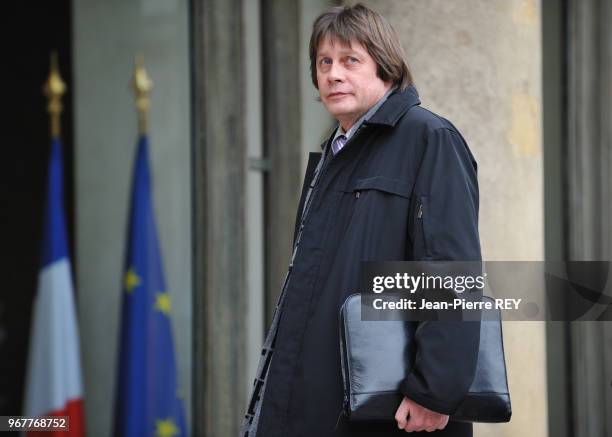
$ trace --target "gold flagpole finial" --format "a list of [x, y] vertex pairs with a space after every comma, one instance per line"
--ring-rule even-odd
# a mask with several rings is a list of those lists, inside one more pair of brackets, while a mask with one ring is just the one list
[[57, 52], [51, 52], [50, 61], [50, 72], [47, 80], [44, 85], [43, 91], [48, 100], [47, 110], [50, 115], [50, 132], [52, 137], [59, 137], [61, 132], [61, 120], [62, 104], [61, 100], [63, 95], [66, 91], [66, 85], [62, 80], [59, 72]]
[[132, 84], [136, 97], [136, 107], [138, 112], [139, 132], [142, 135], [146, 133], [147, 127], [147, 115], [150, 104], [149, 99], [149, 94], [153, 86], [153, 83], [149, 77], [144, 66], [144, 59], [142, 55], [138, 55], [136, 58], [134, 73]]

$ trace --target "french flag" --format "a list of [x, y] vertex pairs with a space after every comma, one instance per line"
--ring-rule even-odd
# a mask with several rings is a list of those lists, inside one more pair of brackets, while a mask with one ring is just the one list
[[63, 205], [63, 169], [61, 143], [56, 137], [52, 141], [48, 173], [47, 194], [41, 265], [38, 281], [38, 287], [33, 306], [24, 410], [23, 414], [30, 417], [49, 416], [69, 416], [69, 432], [28, 432], [27, 436], [45, 435], [44, 436], [80, 437], [85, 436], [83, 414], [83, 391], [81, 373], [78, 329], [74, 299], [74, 294], [68, 250], [67, 237]]

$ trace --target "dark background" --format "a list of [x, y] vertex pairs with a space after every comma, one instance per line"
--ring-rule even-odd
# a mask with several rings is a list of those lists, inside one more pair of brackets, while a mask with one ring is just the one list
[[63, 100], [62, 132], [64, 151], [65, 185], [65, 202], [71, 248], [73, 243], [72, 141], [71, 24], [71, 3], [67, 1], [47, 2], [6, 2], [0, 15], [2, 98], [4, 113], [2, 127], [2, 147], [0, 163], [0, 222], [1, 261], [0, 310], [0, 415], [21, 415], [30, 326], [30, 315], [33, 297], [36, 291], [42, 230], [48, 154], [50, 146], [48, 117], [42, 87], [48, 75], [50, 51], [58, 51], [61, 75], [68, 88]]

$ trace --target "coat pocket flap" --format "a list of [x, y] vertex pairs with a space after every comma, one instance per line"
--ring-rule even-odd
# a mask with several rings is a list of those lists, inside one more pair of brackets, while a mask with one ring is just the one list
[[372, 189], [381, 191], [407, 198], [410, 198], [412, 188], [410, 184], [402, 180], [389, 178], [382, 176], [376, 176], [357, 180], [356, 180], [350, 190], [351, 192]]

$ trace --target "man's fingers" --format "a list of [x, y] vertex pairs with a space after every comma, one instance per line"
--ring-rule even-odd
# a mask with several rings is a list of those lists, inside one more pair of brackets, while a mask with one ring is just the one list
[[404, 407], [403, 409], [401, 405], [400, 406], [397, 410], [395, 415], [395, 419], [397, 422], [399, 427], [402, 428], [405, 426], [406, 419], [406, 415], [404, 412]]
[[406, 419], [402, 419], [397, 417], [397, 413], [396, 415], [396, 419], [398, 426], [399, 429], [403, 429], [405, 427], [407, 422]]
[[445, 428], [448, 422], [449, 416], [434, 412], [426, 409], [413, 402], [406, 397], [404, 397], [397, 410], [395, 416], [399, 428], [407, 432], [424, 431], [431, 432]]
[[449, 421], [449, 416], [447, 415], [443, 418], [442, 423], [440, 429], [444, 429], [447, 425]]
[[408, 417], [407, 423], [402, 429], [408, 432], [413, 432], [424, 431], [431, 432], [444, 429], [447, 423], [448, 423], [448, 419], [444, 419], [432, 422], [431, 418], [424, 418], [417, 416]]
[[412, 417], [410, 417], [406, 425], [403, 429], [407, 432], [410, 432], [421, 431], [425, 429], [424, 422], [421, 420], [417, 420]]
[[440, 421], [436, 421], [438, 422], [431, 423], [431, 422], [426, 425], [425, 430], [425, 431], [430, 432], [432, 432], [440, 429], [441, 423]]
[[426, 427], [425, 431], [429, 432], [433, 432], [438, 430], [442, 430], [445, 426], [446, 425], [442, 422], [444, 421], [439, 421], [439, 422], [433, 425]]
[[425, 431], [430, 432], [431, 432], [444, 429], [448, 422], [448, 419], [445, 419], [438, 421], [436, 424], [426, 427]]
[[407, 417], [409, 412], [409, 408], [408, 403], [403, 400], [397, 410], [395, 416], [395, 420], [397, 421], [399, 430], [400, 429], [402, 429], [406, 426], [407, 422]]

